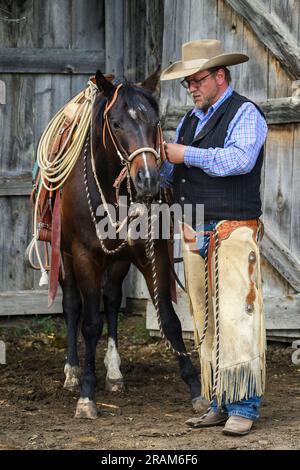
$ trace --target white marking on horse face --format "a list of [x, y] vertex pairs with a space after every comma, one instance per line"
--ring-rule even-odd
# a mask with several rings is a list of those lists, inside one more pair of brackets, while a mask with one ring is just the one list
[[123, 378], [119, 367], [120, 367], [121, 361], [115, 342], [110, 336], [108, 339], [108, 347], [107, 352], [105, 356], [104, 363], [107, 370], [107, 377], [110, 379], [114, 380], [121, 379]]
[[128, 112], [132, 119], [136, 120], [137, 118], [137, 113], [134, 109], [130, 108], [128, 111]]
[[142, 155], [144, 163], [145, 169], [145, 176], [148, 178], [150, 178], [150, 175], [147, 163], [147, 161], [145, 152], [143, 152]]
[[[146, 158], [146, 155], [143, 151], [142, 155], [144, 163], [145, 171], [145, 175], [148, 179], [150, 176], [150, 175]], [[137, 120], [137, 111], [131, 108], [128, 111], [129, 115], [133, 118], [131, 119]], [[141, 110], [147, 111], [146, 107], [141, 103], [138, 105], [138, 109]]]

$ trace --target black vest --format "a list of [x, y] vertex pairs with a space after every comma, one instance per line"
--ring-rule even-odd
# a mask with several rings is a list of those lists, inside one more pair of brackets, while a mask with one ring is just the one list
[[[225, 219], [230, 220], [244, 220], [258, 218], [261, 214], [260, 184], [261, 180], [261, 169], [263, 161], [263, 149], [262, 147], [255, 165], [251, 172], [247, 174], [223, 177], [211, 177], [201, 169], [196, 167], [188, 167], [183, 163], [174, 166], [174, 201], [181, 204], [193, 204], [193, 222], [195, 222], [195, 204], [204, 204], [204, 221]], [[252, 101], [234, 92], [215, 112], [197, 136], [193, 140], [192, 136], [196, 128], [196, 123], [190, 111], [187, 115], [180, 130], [178, 143], [205, 149], [210, 148], [224, 148], [224, 143], [229, 124], [242, 104]], [[262, 115], [262, 111], [253, 103]]]

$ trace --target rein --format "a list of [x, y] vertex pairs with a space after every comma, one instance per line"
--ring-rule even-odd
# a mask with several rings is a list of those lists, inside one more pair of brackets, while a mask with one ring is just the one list
[[[156, 142], [158, 151], [150, 147], [142, 147], [136, 150], [129, 155], [120, 143], [117, 137], [113, 132], [109, 120], [108, 113], [115, 103], [120, 89], [124, 85], [120, 84], [117, 88], [111, 101], [107, 103], [104, 112], [103, 143], [106, 150], [106, 128], [109, 133], [109, 135], [122, 164], [125, 166], [115, 181], [114, 186], [118, 188], [125, 177], [127, 177], [127, 189], [130, 196], [131, 204], [133, 203], [130, 182], [130, 166], [135, 157], [146, 151], [154, 154], [159, 163], [161, 159], [161, 155], [164, 156], [163, 136], [160, 124], [158, 124]], [[117, 234], [127, 221], [139, 217], [139, 213], [127, 217], [121, 222], [113, 222], [104, 194], [97, 176], [92, 141], [92, 118], [91, 125], [90, 134], [88, 134], [84, 148], [84, 180], [88, 204], [91, 216], [101, 248], [106, 255], [114, 255], [121, 251], [125, 246], [129, 245], [129, 241], [128, 237], [121, 242], [115, 249], [108, 249], [105, 245], [98, 228], [94, 211], [91, 202], [91, 198], [87, 178], [87, 161], [88, 145], [90, 144], [91, 159], [93, 176], [106, 212], [113, 227], [117, 228]], [[157, 278], [156, 260], [155, 251], [155, 241], [153, 235], [153, 221], [149, 210], [148, 217], [148, 232], [145, 247], [146, 256], [151, 264], [151, 268], [153, 285], [153, 302], [161, 335], [169, 349], [178, 356], [189, 356], [194, 352], [199, 350], [204, 339], [208, 325], [208, 293], [206, 298], [204, 329], [200, 340], [196, 347], [188, 352], [179, 351], [175, 349], [165, 335], [162, 327], [160, 314], [159, 299], [159, 288]], [[208, 292], [208, 274], [206, 277], [206, 291]], [[207, 262], [206, 264], [206, 272], [208, 273]]]

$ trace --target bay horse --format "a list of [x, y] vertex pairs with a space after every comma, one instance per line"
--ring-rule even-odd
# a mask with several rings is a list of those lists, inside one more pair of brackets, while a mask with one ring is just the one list
[[[80, 384], [80, 395], [74, 417], [95, 419], [98, 415], [94, 397], [96, 384], [95, 365], [95, 350], [102, 333], [103, 319], [100, 313], [101, 280], [105, 271], [109, 274], [104, 290], [103, 303], [108, 325], [108, 350], [104, 361], [107, 369], [106, 386], [113, 391], [123, 386], [118, 350], [117, 318], [122, 296], [121, 284], [132, 262], [144, 275], [152, 300], [154, 299], [154, 287], [149, 260], [146, 255], [144, 243], [131, 245], [118, 240], [99, 240], [95, 216], [97, 207], [105, 201], [117, 206], [114, 184], [123, 167], [128, 169], [127, 188], [120, 187], [120, 194], [132, 193], [134, 199], [141, 201], [157, 198], [160, 190], [159, 168], [157, 154], [157, 129], [159, 122], [158, 105], [152, 94], [159, 78], [158, 71], [140, 85], [125, 82], [112, 83], [98, 70], [96, 74], [97, 91], [92, 111], [90, 132], [74, 168], [64, 185], [61, 198], [61, 249], [65, 276], [61, 281], [63, 293], [63, 311], [67, 326], [68, 344], [64, 387], [72, 390]], [[182, 336], [181, 324], [173, 308], [170, 293], [170, 274], [168, 258], [167, 239], [157, 239], [154, 245], [157, 276], [158, 302], [162, 329], [173, 348], [181, 353], [186, 351]], [[197, 371], [188, 356], [178, 355], [182, 378], [190, 389], [193, 407], [197, 411], [202, 411], [202, 401]], [[79, 360], [77, 350], [77, 336], [82, 315], [82, 333], [85, 343], [85, 358], [82, 378], [80, 383]]]

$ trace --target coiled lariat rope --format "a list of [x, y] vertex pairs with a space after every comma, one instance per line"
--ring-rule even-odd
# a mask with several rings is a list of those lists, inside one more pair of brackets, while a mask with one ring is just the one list
[[[97, 86], [90, 80], [87, 88], [72, 99], [69, 103], [80, 103], [80, 104], [69, 132], [66, 140], [56, 156], [53, 159], [53, 137], [64, 131], [62, 127], [65, 117], [63, 107], [52, 119], [42, 135], [37, 150], [37, 157], [38, 165], [41, 171], [41, 176], [42, 182], [45, 188], [50, 191], [54, 191], [62, 187], [74, 167], [83, 147], [87, 134], [91, 120], [92, 108], [97, 90]], [[74, 130], [76, 134], [73, 136]]]
[[[48, 284], [48, 278], [47, 271], [49, 267], [43, 264], [38, 245], [39, 232], [40, 228], [37, 223], [38, 215], [39, 201], [43, 185], [48, 191], [60, 190], [66, 180], [70, 174], [76, 163], [83, 147], [90, 124], [93, 104], [97, 90], [97, 86], [89, 79], [87, 88], [78, 94], [67, 103], [70, 104], [77, 103], [79, 106], [65, 142], [55, 157], [53, 159], [53, 148], [55, 137], [60, 133], [64, 133], [63, 125], [65, 121], [64, 107], [60, 109], [52, 119], [44, 131], [40, 139], [37, 150], [37, 162], [40, 170], [41, 182], [37, 190], [33, 221], [33, 238], [27, 250], [27, 255], [30, 265], [35, 269], [40, 269], [41, 273], [41, 277], [39, 285], [44, 285]], [[36, 254], [39, 266], [36, 266], [33, 260], [33, 254], [34, 248]]]

